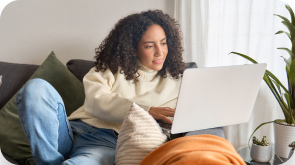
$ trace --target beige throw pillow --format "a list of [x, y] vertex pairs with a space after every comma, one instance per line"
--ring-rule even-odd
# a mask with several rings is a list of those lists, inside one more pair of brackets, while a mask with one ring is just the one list
[[115, 165], [138, 165], [146, 155], [148, 155], [152, 151], [167, 141], [167, 137], [162, 131], [160, 127], [154, 118], [146, 111], [137, 105], [134, 102], [129, 112], [123, 121], [122, 126], [119, 133], [116, 150], [115, 161]]

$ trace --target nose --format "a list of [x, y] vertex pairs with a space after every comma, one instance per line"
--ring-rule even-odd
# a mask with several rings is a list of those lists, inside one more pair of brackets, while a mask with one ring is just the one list
[[164, 55], [163, 54], [163, 47], [162, 49], [161, 45], [157, 45], [156, 48], [155, 55], [156, 57]]

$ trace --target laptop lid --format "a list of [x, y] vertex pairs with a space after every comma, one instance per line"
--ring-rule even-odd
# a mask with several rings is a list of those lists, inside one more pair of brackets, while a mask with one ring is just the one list
[[245, 123], [249, 121], [252, 110], [266, 69], [266, 64], [251, 64], [249, 65], [244, 65], [230, 66], [206, 68], [191, 68], [184, 71], [178, 98], [174, 117], [171, 132], [173, 134], [211, 128], [231, 125]]

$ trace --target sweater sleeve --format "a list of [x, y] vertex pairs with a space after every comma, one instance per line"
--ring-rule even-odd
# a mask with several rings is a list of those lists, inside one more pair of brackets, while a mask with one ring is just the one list
[[[84, 111], [97, 118], [108, 121], [122, 123], [124, 119], [132, 105], [134, 101], [130, 99], [122, 97], [120, 94], [110, 92], [115, 81], [115, 78], [112, 72], [108, 69], [105, 71], [96, 72], [94, 67], [85, 75], [83, 81], [85, 93]], [[147, 111], [151, 108], [150, 107], [141, 103], [136, 103], [140, 106]]]

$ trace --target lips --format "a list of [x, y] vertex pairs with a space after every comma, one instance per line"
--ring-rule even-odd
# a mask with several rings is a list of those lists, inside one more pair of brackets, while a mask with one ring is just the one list
[[157, 64], [161, 64], [163, 61], [163, 59], [158, 59], [160, 60], [153, 61], [153, 63]]

